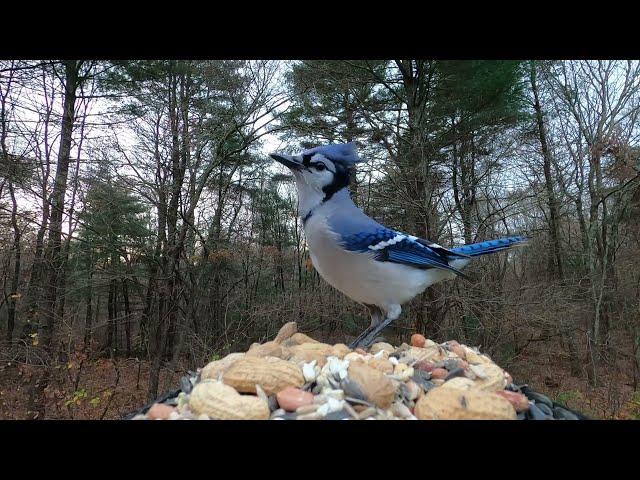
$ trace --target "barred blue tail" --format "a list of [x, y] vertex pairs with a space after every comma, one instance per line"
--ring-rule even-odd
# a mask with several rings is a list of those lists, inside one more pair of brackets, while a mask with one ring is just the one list
[[454, 252], [472, 257], [493, 253], [511, 248], [517, 246], [527, 243], [528, 237], [518, 236], [513, 237], [509, 237], [461, 246], [450, 249]]

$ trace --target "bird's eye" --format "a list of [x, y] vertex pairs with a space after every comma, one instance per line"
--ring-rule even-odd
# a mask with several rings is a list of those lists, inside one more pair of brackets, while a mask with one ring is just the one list
[[323, 164], [321, 163], [316, 165], [316, 169], [319, 171], [322, 171], [326, 169], [326, 166]]

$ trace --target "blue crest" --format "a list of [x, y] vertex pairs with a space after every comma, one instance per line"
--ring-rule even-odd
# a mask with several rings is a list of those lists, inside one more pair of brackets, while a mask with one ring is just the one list
[[321, 146], [306, 150], [301, 154], [306, 155], [310, 155], [318, 153], [323, 155], [331, 161], [345, 164], [350, 166], [362, 161], [364, 160], [358, 156], [356, 149], [355, 142], [351, 142], [343, 144], [330, 144], [325, 146]]

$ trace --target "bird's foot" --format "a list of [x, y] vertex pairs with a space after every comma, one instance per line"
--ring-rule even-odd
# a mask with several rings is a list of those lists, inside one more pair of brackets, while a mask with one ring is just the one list
[[385, 338], [379, 339], [379, 335], [381, 331], [392, 323], [394, 319], [388, 319], [373, 327], [369, 327], [356, 338], [349, 346], [352, 350], [359, 347], [364, 348], [371, 346], [374, 343], [378, 341], [384, 341]]
[[377, 336], [371, 340], [371, 345], [375, 344], [376, 343], [390, 343], [384, 335], [379, 335]]
[[370, 332], [375, 328], [370, 326], [361, 333], [354, 341], [349, 344], [349, 349], [353, 349], [364, 346], [361, 342], [362, 342], [365, 337], [367, 337]]
[[383, 330], [387, 327], [392, 323], [394, 319], [392, 317], [391, 319], [387, 319], [375, 327], [368, 333], [366, 335], [360, 342], [359, 346], [363, 347], [367, 347], [371, 345], [378, 340], [378, 337], [382, 330]]

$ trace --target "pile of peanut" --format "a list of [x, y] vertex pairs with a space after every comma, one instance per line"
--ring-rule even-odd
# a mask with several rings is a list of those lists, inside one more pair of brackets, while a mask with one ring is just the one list
[[137, 415], [133, 419], [218, 419], [222, 420], [313, 419], [479, 419], [514, 420], [523, 416], [533, 403], [512, 383], [510, 375], [477, 350], [453, 341], [438, 344], [419, 334], [412, 335], [410, 343], [395, 347], [387, 343], [376, 343], [367, 349], [351, 349], [343, 344], [331, 345], [319, 342], [298, 331], [296, 322], [284, 324], [274, 341], [254, 345], [245, 353], [232, 353], [207, 365], [198, 371], [189, 386], [170, 402], [154, 404], [146, 413]]

